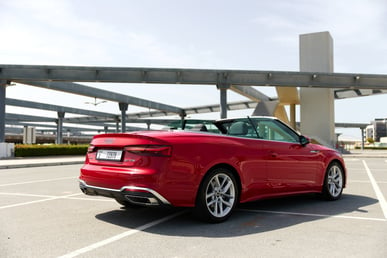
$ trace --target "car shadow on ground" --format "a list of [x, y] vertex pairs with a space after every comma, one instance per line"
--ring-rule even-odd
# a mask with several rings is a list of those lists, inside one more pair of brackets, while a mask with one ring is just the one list
[[276, 199], [252, 202], [244, 204], [240, 204], [229, 219], [223, 223], [213, 224], [203, 222], [196, 219], [192, 214], [190, 209], [172, 208], [160, 208], [119, 209], [96, 215], [97, 219], [109, 223], [130, 229], [134, 229], [146, 223], [183, 211], [182, 215], [152, 227], [145, 229], [146, 232], [163, 235], [180, 236], [221, 237], [225, 238], [259, 233], [271, 231], [293, 226], [298, 224], [305, 223], [328, 218], [334, 216], [371, 217], [375, 215], [368, 214], [367, 206], [372, 205], [378, 202], [377, 200], [369, 197], [356, 195], [344, 194], [340, 200], [336, 201], [324, 201], [314, 195], [307, 195]]

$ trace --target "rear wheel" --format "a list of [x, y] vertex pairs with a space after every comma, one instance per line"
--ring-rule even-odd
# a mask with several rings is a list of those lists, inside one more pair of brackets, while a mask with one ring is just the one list
[[342, 167], [340, 163], [336, 162], [332, 162], [328, 167], [326, 173], [322, 193], [326, 200], [336, 200], [340, 198], [341, 197], [344, 185], [344, 172]]
[[238, 201], [239, 190], [234, 176], [227, 168], [217, 168], [209, 172], [209, 173], [204, 179], [199, 189], [195, 210], [197, 216], [202, 219], [209, 222], [215, 223], [224, 221], [229, 218]]

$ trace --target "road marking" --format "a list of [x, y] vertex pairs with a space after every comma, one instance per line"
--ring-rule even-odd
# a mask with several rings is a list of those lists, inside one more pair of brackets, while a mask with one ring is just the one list
[[[365, 183], [369, 184], [370, 181], [368, 180], [349, 180], [348, 183]], [[378, 184], [386, 184], [387, 182], [387, 181], [377, 181]]]
[[348, 180], [347, 183], [364, 183], [369, 184], [369, 180]]
[[93, 198], [87, 197], [89, 198], [77, 197], [68, 197], [67, 199], [75, 200], [88, 201], [92, 201], [109, 202], [115, 202], [115, 200], [111, 198], [109, 198], [103, 197], [103, 199], [101, 198], [102, 199]]
[[360, 159], [354, 158], [345, 158], [345, 161], [357, 161]]
[[368, 166], [364, 159], [362, 161], [364, 166], [366, 170], [368, 176], [375, 192], [376, 196], [378, 200], [382, 210], [385, 218], [387, 219], [387, 203], [382, 192], [381, 191]]
[[117, 235], [111, 237], [101, 241], [95, 243], [80, 249], [74, 251], [59, 257], [60, 258], [71, 258], [91, 251], [101, 247], [117, 241], [129, 236], [145, 230], [149, 228], [165, 222], [174, 218], [181, 215], [187, 211], [181, 211], [157, 220], [151, 222], [138, 227], [134, 229], [129, 230]]
[[27, 205], [44, 202], [59, 199], [63, 199], [68, 198], [74, 196], [81, 195], [84, 193], [76, 193], [78, 194], [73, 194], [61, 196], [54, 196], [39, 200], [38, 200], [27, 202], [15, 204], [3, 206], [0, 206], [0, 209], [12, 208], [15, 207]]
[[305, 216], [317, 217], [330, 218], [352, 219], [356, 220], [360, 220], [379, 221], [383, 221], [383, 222], [387, 221], [387, 219], [375, 218], [370, 218], [353, 216], [337, 215], [320, 214], [308, 213], [289, 212], [281, 211], [260, 210], [254, 210], [242, 209], [238, 209], [239, 211], [243, 211], [260, 213], [264, 213], [277, 214], [286, 215]]
[[62, 196], [42, 195], [36, 194], [20, 193], [0, 192], [0, 195], [16, 196], [33, 197], [46, 198], [42, 200], [39, 200], [17, 204], [9, 205], [0, 207], [0, 209], [20, 206], [30, 204], [46, 201], [58, 199], [68, 199], [72, 200], [91, 201], [112, 202], [115, 200], [109, 198], [103, 199], [92, 198], [72, 197], [73, 196], [82, 195], [83, 193], [72, 194], [71, 196], [65, 195], [67, 196]]
[[3, 195], [18, 196], [35, 197], [46, 198], [53, 198], [58, 196], [46, 195], [33, 194], [21, 193], [16, 193], [4, 192], [0, 192], [0, 195]]
[[50, 179], [38, 180], [30, 181], [15, 183], [1, 184], [0, 187], [7, 186], [21, 185], [26, 184], [36, 183], [47, 182], [63, 180], [74, 179], [78, 178], [76, 177], [64, 177], [60, 178]]

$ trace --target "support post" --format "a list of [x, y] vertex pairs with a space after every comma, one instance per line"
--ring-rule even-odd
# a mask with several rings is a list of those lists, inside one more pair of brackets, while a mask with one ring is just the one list
[[227, 118], [227, 89], [220, 89], [220, 119]]
[[116, 132], [117, 134], [120, 130], [119, 131], [119, 126], [120, 120], [118, 116], [117, 116], [115, 120], [116, 124], [115, 134]]
[[7, 83], [5, 80], [1, 80], [0, 83], [0, 143], [5, 142], [5, 107], [6, 91], [6, 87]]
[[65, 112], [58, 112], [57, 129], [57, 136], [56, 143], [58, 144], [62, 144], [63, 142], [63, 121], [65, 114]]
[[[218, 82], [217, 85], [218, 90], [219, 88], [220, 94], [220, 119], [227, 118], [227, 91], [231, 86], [231, 85], [226, 83]], [[226, 77], [224, 74], [223, 77]]]
[[126, 112], [128, 108], [128, 104], [126, 103], [119, 103], [119, 108], [121, 112], [121, 131], [122, 133], [126, 132]]
[[365, 128], [360, 128], [361, 130], [361, 150], [364, 150], [365, 142], [365, 135], [364, 131], [365, 133]]
[[[301, 132], [315, 139], [322, 144], [334, 147], [336, 142], [335, 136], [334, 117], [334, 93], [333, 89], [325, 89], [307, 88], [303, 87], [300, 91], [300, 99], [301, 103], [300, 107], [301, 125]], [[300, 35], [300, 72], [314, 72], [333, 73], [333, 40], [328, 31], [327, 32], [315, 33]], [[318, 79], [318, 74], [316, 74], [316, 79]]]

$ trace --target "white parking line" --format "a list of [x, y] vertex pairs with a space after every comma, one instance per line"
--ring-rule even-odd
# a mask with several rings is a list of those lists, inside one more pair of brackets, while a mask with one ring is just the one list
[[[349, 180], [348, 183], [365, 183], [369, 184], [369, 180]], [[379, 184], [386, 184], [387, 182], [387, 181], [375, 181]]]
[[239, 211], [243, 211], [260, 213], [264, 213], [277, 214], [286, 215], [305, 216], [317, 217], [330, 218], [352, 219], [356, 220], [360, 220], [379, 221], [383, 221], [383, 222], [387, 221], [387, 219], [378, 218], [374, 218], [360, 217], [355, 216], [335, 215], [320, 214], [308, 213], [288, 212], [283, 211], [279, 211], [261, 210], [254, 210], [242, 209], [238, 209]]
[[1, 184], [0, 187], [9, 186], [19, 185], [35, 183], [48, 182], [62, 180], [75, 179], [78, 177], [64, 177], [60, 178], [50, 179], [38, 180], [30, 181], [15, 183]]
[[187, 211], [181, 211], [157, 220], [151, 222], [138, 227], [134, 229], [129, 230], [117, 235], [111, 237], [106, 239], [92, 244], [83, 248], [74, 251], [59, 257], [60, 258], [70, 258], [75, 257], [77, 256], [101, 247], [119, 240], [129, 236], [135, 234], [144, 230], [162, 223], [181, 215]]
[[[31, 197], [35, 197], [46, 198], [46, 200], [53, 200], [58, 198], [65, 199], [77, 200], [86, 201], [93, 201], [110, 202], [114, 202], [114, 199], [106, 198], [101, 199], [88, 197], [88, 196], [85, 198], [80, 197], [62, 196], [42, 195], [37, 194], [19, 193], [4, 192], [0, 192], [0, 195], [17, 196]], [[31, 202], [26, 202], [28, 203], [23, 203], [24, 206], [29, 203]], [[75, 195], [80, 195], [83, 193], [78, 193], [74, 195], [77, 196]], [[0, 209], [2, 208], [1, 206]]]
[[1, 195], [18, 196], [31, 197], [50, 198], [53, 198], [58, 196], [46, 195], [32, 194], [22, 193], [18, 193], [4, 192], [0, 192], [0, 196]]
[[69, 197], [66, 199], [76, 200], [87, 201], [91, 201], [108, 202], [112, 202], [116, 203], [114, 199], [110, 198], [101, 197], [101, 199], [96, 198], [92, 198], [88, 196], [87, 198], [81, 197]]
[[78, 194], [73, 194], [61, 196], [54, 196], [39, 200], [38, 200], [27, 202], [15, 204], [3, 206], [0, 206], [0, 209], [12, 208], [15, 207], [27, 205], [44, 202], [53, 200], [60, 199], [68, 198], [74, 196], [81, 195], [84, 193], [76, 193]]
[[387, 219], [387, 203], [382, 192], [381, 191], [368, 166], [364, 159], [362, 161], [364, 166], [366, 170], [368, 176], [375, 192], [376, 196], [378, 200], [382, 210], [385, 218]]

